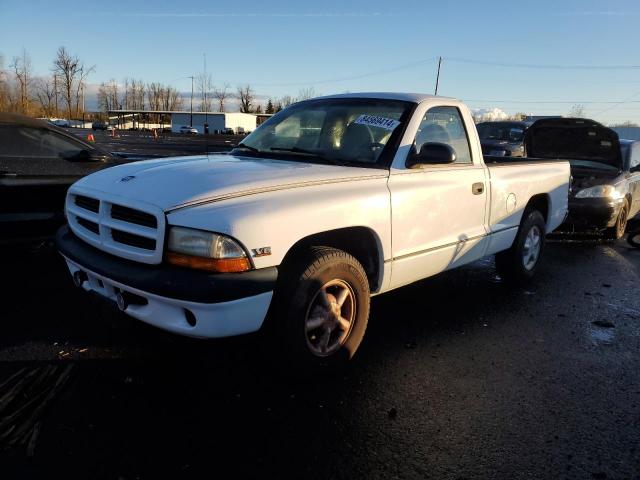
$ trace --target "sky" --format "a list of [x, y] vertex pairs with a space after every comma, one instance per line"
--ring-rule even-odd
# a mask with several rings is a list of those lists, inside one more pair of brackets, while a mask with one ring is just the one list
[[143, 2], [138, 0], [97, 2], [78, 1], [0, 0], [0, 55], [4, 56], [5, 66], [26, 48], [36, 74], [48, 74], [57, 48], [62, 45], [96, 69], [87, 81], [94, 85], [114, 79], [120, 83], [127, 77], [170, 84], [184, 92], [190, 92], [191, 76], [202, 72], [204, 55], [215, 84], [250, 84], [261, 98], [295, 95], [302, 89], [313, 87], [318, 94], [365, 91], [434, 92], [438, 58], [443, 56], [439, 94], [463, 99], [471, 108], [499, 108], [509, 113], [568, 114], [573, 104], [584, 104], [586, 116], [608, 123], [628, 121], [640, 122], [640, 3], [636, 0], [538, 0], [534, 2], [506, 1], [443, 0], [289, 1], [285, 0], [226, 2], [197, 0]]

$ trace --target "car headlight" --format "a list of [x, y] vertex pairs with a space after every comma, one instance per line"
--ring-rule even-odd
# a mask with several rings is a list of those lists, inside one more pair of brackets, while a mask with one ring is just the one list
[[576, 198], [604, 198], [619, 199], [624, 197], [624, 193], [618, 190], [612, 185], [599, 185], [597, 186], [591, 187], [581, 190], [576, 194]]
[[251, 269], [251, 264], [243, 248], [234, 240], [224, 235], [183, 227], [170, 227], [165, 257], [166, 261], [171, 264], [184, 267], [215, 272], [243, 272]]

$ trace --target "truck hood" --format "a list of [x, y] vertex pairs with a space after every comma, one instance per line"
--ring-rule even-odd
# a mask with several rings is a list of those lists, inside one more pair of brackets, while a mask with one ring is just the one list
[[166, 212], [179, 208], [257, 193], [329, 183], [369, 178], [388, 177], [387, 172], [377, 169], [316, 164], [297, 161], [288, 161], [217, 154], [219, 155], [168, 158], [130, 163], [106, 169], [90, 175], [76, 182], [75, 186], [101, 191], [126, 198], [131, 198], [158, 206]]
[[592, 120], [571, 118], [552, 118], [537, 120], [525, 133], [524, 145], [527, 156], [538, 158], [577, 160], [584, 160], [606, 164], [622, 170], [623, 162], [618, 135], [615, 131]]

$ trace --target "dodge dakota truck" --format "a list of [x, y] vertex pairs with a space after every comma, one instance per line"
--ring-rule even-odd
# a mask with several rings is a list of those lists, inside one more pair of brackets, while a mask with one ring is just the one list
[[270, 118], [228, 154], [144, 161], [115, 167], [84, 177], [69, 189], [66, 201], [67, 225], [57, 235], [57, 245], [77, 286], [112, 300], [128, 315], [177, 334], [203, 338], [231, 336], [267, 329], [295, 368], [321, 368], [340, 364], [354, 355], [363, 338], [369, 315], [371, 297], [496, 253], [496, 267], [504, 281], [525, 282], [535, 274], [545, 245], [545, 234], [560, 226], [567, 213], [570, 172], [567, 161], [493, 158], [485, 163], [470, 110], [459, 100], [419, 94], [365, 93], [323, 97], [297, 103]]

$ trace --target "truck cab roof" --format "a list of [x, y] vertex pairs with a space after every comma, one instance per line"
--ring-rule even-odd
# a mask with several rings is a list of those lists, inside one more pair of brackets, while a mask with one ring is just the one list
[[384, 92], [359, 92], [355, 93], [349, 93], [332, 95], [320, 97], [316, 99], [337, 98], [368, 98], [381, 99], [405, 101], [420, 103], [424, 101], [434, 99], [458, 102], [459, 100], [454, 98], [431, 95], [432, 94], [416, 93]]

